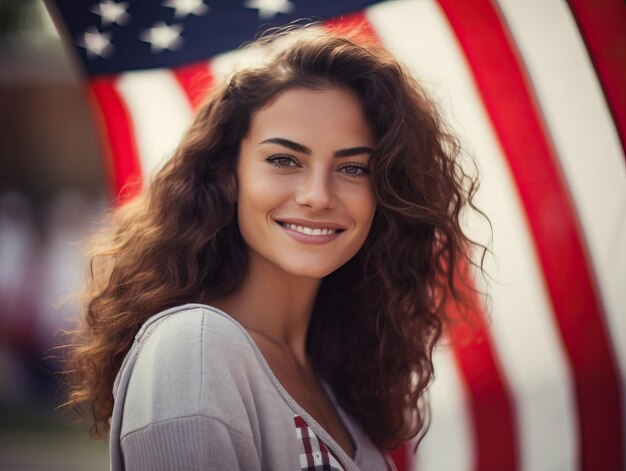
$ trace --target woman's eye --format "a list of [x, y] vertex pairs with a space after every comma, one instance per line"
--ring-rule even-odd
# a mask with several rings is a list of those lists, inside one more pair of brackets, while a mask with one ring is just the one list
[[280, 168], [291, 167], [298, 167], [299, 164], [293, 157], [285, 155], [274, 155], [266, 159], [267, 162], [275, 166]]
[[340, 169], [342, 172], [355, 177], [364, 176], [370, 173], [369, 169], [366, 167], [358, 165], [346, 165]]

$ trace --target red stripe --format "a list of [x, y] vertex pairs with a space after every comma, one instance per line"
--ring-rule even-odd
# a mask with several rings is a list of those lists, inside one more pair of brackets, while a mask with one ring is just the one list
[[623, 0], [604, 0], [600, 1], [582, 0], [569, 0], [569, 4], [585, 40], [587, 48], [598, 74], [606, 98], [617, 127], [623, 148], [626, 152], [626, 5]]
[[623, 451], [622, 403], [615, 360], [607, 335], [601, 306], [595, 290], [576, 219], [567, 191], [561, 179], [555, 155], [549, 144], [516, 53], [492, 4], [487, 0], [468, 2], [461, 0], [439, 0], [457, 36], [472, 70], [475, 81], [505, 153], [524, 206], [564, 344], [572, 366], [578, 403], [581, 439], [580, 448], [582, 469], [624, 469]]
[[[474, 469], [486, 471], [515, 470], [520, 466], [517, 431], [510, 388], [505, 380], [482, 313], [475, 310], [462, 314], [468, 321], [454, 323], [448, 329], [452, 344], [455, 358], [465, 384], [471, 406], [470, 411], [475, 440], [476, 459]], [[449, 311], [454, 312], [455, 306], [450, 306]], [[472, 293], [466, 293], [469, 297]]]
[[325, 27], [330, 30], [335, 32], [340, 35], [344, 34], [358, 42], [367, 44], [380, 43], [380, 41], [374, 29], [367, 19], [363, 12], [359, 12], [341, 16], [324, 22]]
[[409, 443], [406, 443], [389, 452], [390, 456], [394, 463], [398, 471], [408, 471], [409, 469], [413, 469], [411, 456], [411, 448]]
[[185, 93], [194, 110], [197, 110], [210, 90], [214, 79], [209, 67], [209, 63], [206, 60], [177, 68], [172, 71]]
[[111, 188], [118, 205], [136, 194], [141, 190], [142, 176], [141, 167], [134, 137], [131, 118], [122, 99], [116, 90], [114, 78], [98, 78], [91, 81], [88, 88], [94, 103], [92, 107], [96, 113], [96, 119], [105, 151], [109, 158], [109, 173], [111, 177]]

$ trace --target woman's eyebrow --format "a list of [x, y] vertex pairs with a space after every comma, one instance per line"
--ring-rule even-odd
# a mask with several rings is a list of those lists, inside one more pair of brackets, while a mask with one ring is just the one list
[[309, 155], [312, 153], [310, 148], [302, 144], [283, 138], [277, 137], [266, 139], [261, 142], [261, 144], [268, 143], [280, 145], [288, 148], [296, 152], [303, 153]]
[[334, 157], [337, 158], [348, 157], [363, 154], [373, 154], [373, 149], [369, 147], [363, 146], [359, 147], [349, 148], [339, 150], [334, 152]]
[[[312, 153], [310, 148], [302, 144], [283, 138], [275, 137], [262, 140], [261, 144], [267, 143], [280, 145], [288, 148], [294, 151], [308, 155]], [[366, 146], [358, 146], [360, 147], [347, 148], [338, 150], [333, 153], [333, 157], [338, 158], [348, 157], [363, 154], [369, 154], [373, 153], [373, 149]]]

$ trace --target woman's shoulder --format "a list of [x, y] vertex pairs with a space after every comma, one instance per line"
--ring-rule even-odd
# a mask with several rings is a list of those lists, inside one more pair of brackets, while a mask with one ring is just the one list
[[134, 347], [129, 354], [129, 359], [122, 367], [121, 376], [129, 376], [126, 388], [117, 388], [116, 401], [124, 401], [124, 417], [121, 436], [153, 423], [184, 417], [201, 416], [232, 420], [221, 416], [232, 414], [232, 410], [242, 410], [242, 405], [251, 400], [247, 395], [254, 384], [264, 380], [253, 349], [242, 327], [225, 313], [207, 305], [189, 304], [168, 309], [148, 319], [137, 335]]
[[257, 368], [258, 362], [254, 349], [248, 335], [240, 324], [226, 313], [209, 305], [195, 304], [186, 304], [169, 309], [154, 316], [146, 321], [136, 337], [140, 349], [137, 360], [137, 366], [141, 367], [145, 361], [151, 366], [158, 366], [159, 371], [169, 371], [173, 374], [190, 376], [186, 380], [187, 384], [205, 379], [205, 375], [225, 374], [224, 370]]
[[239, 323], [223, 311], [208, 305], [198, 304], [186, 304], [168, 309], [149, 318], [144, 324], [136, 336], [135, 345], [137, 359], [133, 369], [146, 368], [156, 374], [167, 371], [171, 374], [191, 376], [187, 379], [197, 381], [203, 378], [203, 374], [222, 367], [233, 368], [242, 368], [247, 360], [254, 360], [251, 366], [256, 367], [257, 362], [253, 347], [245, 330]]
[[[216, 343], [228, 345], [231, 341], [240, 344], [248, 344], [243, 327], [227, 314], [212, 306], [201, 304], [185, 304], [165, 310], [149, 318], [143, 325], [136, 336], [136, 342], [147, 344], [161, 344], [165, 347], [177, 347], [185, 349], [201, 346], [212, 348]], [[204, 345], [206, 339], [208, 345]]]

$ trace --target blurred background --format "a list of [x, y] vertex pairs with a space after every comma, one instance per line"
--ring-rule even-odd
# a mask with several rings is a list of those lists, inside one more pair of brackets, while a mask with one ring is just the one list
[[77, 81], [57, 33], [41, 0], [1, 0], [0, 5], [0, 470], [42, 469], [108, 469], [106, 442], [90, 442], [84, 426], [69, 427], [74, 417], [55, 410], [62, 401], [53, 346], [62, 343], [59, 330], [66, 327], [76, 308], [76, 295], [81, 286], [83, 268], [79, 256], [81, 241], [86, 235], [87, 221], [98, 218], [106, 206], [105, 171], [83, 91]]
[[[65, 343], [61, 334], [78, 312], [77, 298], [85, 268], [80, 256], [81, 244], [106, 209], [112, 196], [134, 175], [148, 181], [153, 171], [173, 152], [205, 91], [251, 59], [249, 52], [231, 50], [270, 24], [284, 24], [302, 17], [327, 19], [320, 27], [356, 29], [372, 35], [406, 64], [437, 102], [468, 152], [476, 156], [483, 180], [476, 201], [491, 219], [493, 256], [486, 260], [491, 286], [476, 286], [491, 293], [484, 321], [473, 332], [451, 329], [448, 340], [434, 352], [436, 379], [430, 391], [432, 424], [418, 451], [400, 469], [461, 471], [626, 469], [626, 161], [623, 154], [626, 141], [626, 5], [619, 0], [391, 0], [387, 1], [221, 0], [171, 0], [155, 2], [50, 0], [64, 15], [77, 17], [66, 31], [78, 47], [70, 55], [61, 42], [41, 0], [0, 0], [0, 470], [53, 469], [108, 469], [107, 442], [89, 440], [86, 426], [72, 426], [73, 415], [56, 410], [62, 402], [55, 346]], [[176, 25], [184, 41], [166, 45], [167, 54], [136, 34], [158, 21]], [[102, 156], [90, 109], [102, 116], [100, 132], [108, 139], [111, 156]], [[467, 222], [470, 234], [484, 241], [482, 229], [469, 214]], [[79, 83], [78, 59], [92, 75]], [[121, 47], [124, 36], [134, 40]]]

